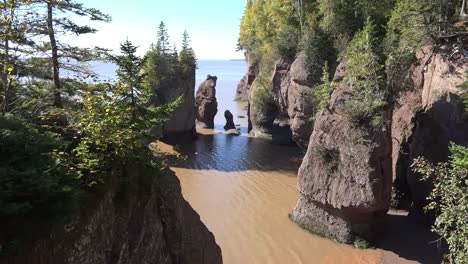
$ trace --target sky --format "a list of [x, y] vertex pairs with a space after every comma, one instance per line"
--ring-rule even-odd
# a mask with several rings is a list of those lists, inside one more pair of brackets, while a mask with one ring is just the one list
[[96, 8], [112, 17], [111, 23], [87, 21], [80, 18], [74, 20], [80, 24], [84, 23], [97, 29], [98, 33], [79, 36], [68, 36], [64, 41], [84, 47], [97, 46], [118, 51], [120, 43], [124, 42], [127, 38], [139, 48], [139, 54], [144, 54], [152, 42], [156, 42], [156, 35], [159, 23], [163, 20], [169, 33], [171, 44], [175, 42], [179, 48], [183, 33], [186, 29], [190, 36], [192, 48], [195, 50], [197, 58], [202, 60], [213, 59], [243, 59], [243, 53], [235, 51], [239, 33], [239, 27], [246, 1], [242, 0], [76, 0], [86, 6]]

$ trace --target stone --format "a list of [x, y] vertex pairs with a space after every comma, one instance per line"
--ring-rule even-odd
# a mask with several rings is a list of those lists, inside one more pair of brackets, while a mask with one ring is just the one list
[[216, 97], [216, 87], [217, 77], [215, 76], [208, 75], [206, 80], [202, 83], [200, 85], [197, 91], [195, 101], [197, 109], [196, 117], [197, 121], [197, 125], [202, 128], [207, 128], [214, 129], [214, 118], [216, 115], [218, 110], [217, 107], [218, 105]]
[[229, 135], [240, 136], [241, 134], [241, 132], [237, 129], [230, 129], [226, 131], [226, 134]]
[[224, 126], [224, 130], [226, 130], [226, 131], [231, 129], [235, 129], [236, 127], [233, 120], [233, 116], [231, 112], [228, 110], [226, 110], [224, 114], [224, 116], [226, 120], [226, 125]]

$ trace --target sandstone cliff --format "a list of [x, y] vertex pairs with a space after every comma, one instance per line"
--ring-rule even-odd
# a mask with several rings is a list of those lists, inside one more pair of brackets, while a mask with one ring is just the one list
[[[389, 131], [379, 130], [370, 132], [349, 122], [345, 115], [346, 111], [345, 103], [351, 98], [353, 91], [343, 83], [333, 93], [329, 105], [318, 115], [308, 148], [298, 174], [298, 201], [290, 216], [292, 220], [307, 229], [340, 242], [351, 243], [358, 237], [371, 238], [373, 229], [387, 213], [390, 204], [391, 186], [391, 162], [390, 158], [391, 148]], [[335, 75], [335, 81], [339, 81], [343, 74], [343, 68], [341, 64]]]
[[456, 98], [463, 92], [459, 87], [466, 79], [466, 75], [468, 68], [468, 60], [463, 57], [455, 59], [449, 57], [452, 53], [452, 45], [449, 43], [440, 47], [426, 47], [417, 54], [418, 61], [412, 66], [406, 79], [398, 83], [400, 92], [395, 103], [391, 130], [393, 143], [392, 160], [393, 177], [395, 181], [397, 200], [403, 208], [411, 205], [411, 214], [419, 217], [422, 213], [422, 209], [427, 203], [426, 198], [432, 188], [431, 183], [421, 181], [420, 176], [412, 171], [410, 167], [416, 157], [423, 156], [435, 163], [447, 160], [449, 143], [453, 142], [461, 145], [468, 146], [468, 120]]
[[300, 147], [305, 150], [313, 129], [313, 121], [310, 119], [314, 110], [311, 93], [316, 82], [307, 73], [305, 64], [306, 57], [304, 53], [300, 53], [295, 60], [287, 59], [281, 59], [276, 62], [271, 79], [271, 85], [273, 94], [274, 106], [266, 111], [262, 112], [254, 105], [256, 94], [254, 90], [249, 88], [250, 94], [249, 100], [250, 104], [249, 120], [252, 126], [252, 132], [257, 135], [271, 135], [274, 143], [281, 144], [296, 144]]
[[249, 99], [250, 92], [251, 86], [255, 79], [258, 74], [259, 69], [258, 67], [258, 63], [254, 62], [247, 53], [245, 54], [247, 61], [247, 72], [245, 76], [241, 79], [237, 87], [235, 96], [234, 100], [239, 101], [248, 101]]
[[175, 101], [178, 97], [182, 96], [183, 100], [180, 106], [173, 111], [171, 118], [164, 123], [162, 129], [162, 136], [165, 138], [176, 138], [183, 136], [193, 137], [196, 135], [195, 126], [196, 111], [194, 94], [195, 92], [195, 69], [193, 72], [184, 77], [178, 76], [171, 81], [171, 86], [166, 89], [161, 89], [156, 91], [157, 97], [157, 102], [154, 102], [158, 105], [166, 104]]
[[74, 216], [64, 225], [55, 228], [43, 236], [39, 236], [19, 252], [16, 256], [0, 259], [0, 263], [68, 264], [90, 264], [119, 263], [123, 264], [158, 263], [222, 263], [221, 251], [215, 240], [213, 235], [200, 220], [199, 216], [183, 198], [181, 193], [179, 181], [173, 172], [168, 170], [157, 176], [147, 170], [129, 169], [124, 175], [124, 181], [112, 183], [85, 204], [79, 213]]

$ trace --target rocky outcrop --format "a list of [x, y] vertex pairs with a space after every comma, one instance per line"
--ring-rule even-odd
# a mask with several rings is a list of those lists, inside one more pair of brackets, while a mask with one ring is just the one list
[[199, 216], [182, 197], [179, 181], [173, 172], [169, 171], [158, 173], [136, 168], [125, 171], [123, 181], [116, 181], [106, 190], [92, 197], [83, 207], [81, 211], [73, 217], [65, 224], [55, 228], [45, 236], [35, 239], [15, 256], [0, 258], [0, 263], [23, 264], [31, 263], [38, 264], [96, 264], [119, 263], [125, 264], [136, 263], [222, 263], [221, 251], [215, 240], [213, 235], [200, 220]]
[[195, 99], [194, 95], [195, 91], [195, 69], [193, 72], [183, 77], [180, 76], [172, 80], [171, 88], [165, 89], [161, 89], [157, 91], [156, 105], [163, 105], [175, 101], [177, 98], [182, 96], [183, 100], [181, 104], [175, 109], [170, 118], [170, 119], [165, 122], [162, 127], [162, 136], [167, 139], [185, 137], [193, 138], [196, 134], [195, 127], [195, 120], [196, 114]]
[[270, 134], [276, 144], [288, 144], [295, 143], [304, 150], [307, 148], [308, 142], [313, 129], [313, 122], [310, 118], [313, 114], [314, 109], [311, 94], [314, 86], [319, 80], [308, 74], [305, 63], [307, 58], [303, 52], [294, 60], [288, 59], [281, 59], [276, 63], [271, 81], [272, 83], [274, 98], [274, 107], [265, 112], [259, 112], [257, 108], [251, 105], [255, 100], [255, 91], [251, 91], [250, 98], [251, 106], [249, 118], [252, 124], [252, 130], [254, 134]]
[[258, 63], [249, 58], [248, 54], [246, 54], [247, 64], [247, 72], [245, 76], [241, 79], [237, 87], [235, 96], [234, 100], [237, 101], [248, 101], [250, 93], [251, 86], [255, 79], [258, 74], [259, 70]]
[[196, 115], [197, 121], [197, 125], [203, 128], [214, 128], [214, 118], [216, 115], [218, 110], [217, 107], [218, 106], [216, 96], [216, 87], [217, 77], [215, 76], [208, 75], [206, 80], [200, 84], [196, 94], [196, 103], [197, 111]]
[[451, 141], [460, 145], [468, 146], [468, 121], [457, 98], [463, 91], [459, 87], [466, 79], [466, 73], [468, 69], [468, 59], [463, 57], [455, 59], [448, 59], [452, 53], [450, 43], [440, 47], [426, 47], [417, 54], [418, 61], [412, 66], [406, 79], [396, 84], [400, 92], [397, 97], [393, 113], [391, 130], [393, 142], [392, 165], [396, 191], [396, 199], [400, 206], [405, 207], [411, 206], [410, 214], [414, 216], [422, 216], [422, 209], [427, 203], [426, 198], [432, 189], [432, 184], [421, 180], [420, 175], [414, 173], [410, 167], [416, 157], [423, 156], [435, 163], [448, 160], [448, 148]]
[[226, 131], [231, 129], [235, 129], [236, 128], [233, 120], [233, 116], [231, 112], [228, 110], [226, 110], [224, 114], [225, 120], [226, 118], [226, 123], [224, 127], [224, 131], [225, 129]]
[[[391, 187], [392, 182], [391, 169], [391, 142], [389, 133], [382, 130], [369, 132], [366, 127], [357, 127], [349, 122], [345, 114], [346, 108], [345, 103], [351, 98], [353, 91], [343, 83], [333, 93], [329, 105], [318, 115], [308, 148], [298, 174], [298, 201], [290, 216], [292, 220], [307, 229], [340, 242], [349, 243], [353, 242], [357, 236], [368, 239], [372, 237], [373, 230], [386, 215], [390, 205]], [[335, 80], [339, 80], [341, 75], [338, 71]], [[339, 69], [343, 69], [342, 64]]]
[[226, 131], [227, 136], [228, 135], [239, 136], [241, 135], [241, 132], [237, 129], [230, 129]]

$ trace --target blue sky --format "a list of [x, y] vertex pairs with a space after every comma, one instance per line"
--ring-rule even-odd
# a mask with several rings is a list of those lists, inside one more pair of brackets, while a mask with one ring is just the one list
[[112, 23], [99, 23], [83, 21], [100, 31], [96, 34], [91, 34], [87, 36], [81, 36], [77, 39], [74, 35], [67, 37], [66, 41], [83, 46], [98, 46], [118, 50], [119, 46], [127, 37], [135, 44], [140, 47], [138, 53], [143, 54], [152, 42], [155, 42], [156, 34], [160, 21], [164, 21], [169, 32], [171, 43], [175, 42], [179, 48], [184, 29], [188, 30], [191, 40], [191, 45], [199, 59], [236, 59], [243, 58], [243, 53], [235, 51], [238, 37], [240, 21], [244, 10], [245, 0], [110, 0], [78, 0], [88, 7], [94, 7], [112, 16]]

